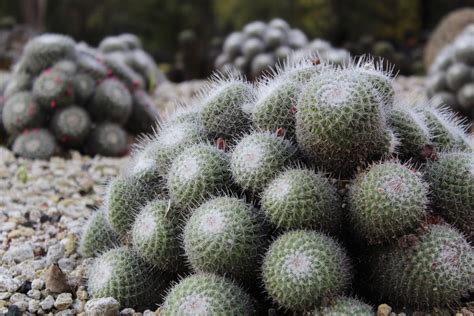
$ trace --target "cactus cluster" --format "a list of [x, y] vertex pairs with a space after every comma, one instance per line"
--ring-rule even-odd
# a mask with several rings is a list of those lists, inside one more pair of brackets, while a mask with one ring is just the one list
[[429, 98], [436, 99], [437, 102], [441, 102], [446, 104], [472, 121], [474, 118], [474, 24], [469, 24], [457, 37], [452, 43], [444, 47], [439, 53], [430, 67], [427, 82], [427, 94]]
[[254, 79], [273, 67], [279, 62], [283, 61], [291, 55], [293, 51], [298, 51], [298, 54], [305, 55], [308, 51], [317, 52], [326, 59], [336, 64], [342, 64], [347, 63], [350, 57], [346, 50], [333, 48], [329, 42], [319, 39], [309, 42], [305, 34], [300, 29], [292, 28], [284, 19], [276, 18], [267, 23], [260, 21], [252, 21], [245, 25], [242, 31], [237, 31], [228, 35], [223, 44], [222, 53], [216, 57], [214, 64], [217, 69], [222, 70], [225, 66], [230, 65], [250, 78]]
[[[105, 39], [97, 50], [83, 44], [76, 44], [72, 38], [57, 34], [43, 34], [28, 42], [18, 63], [14, 66], [13, 73], [0, 92], [2, 96], [0, 116], [0, 129], [6, 133], [0, 132], [16, 154], [22, 157], [44, 159], [68, 149], [80, 150], [88, 154], [99, 154], [109, 156], [120, 156], [128, 152], [129, 134], [150, 133], [159, 118], [158, 113], [152, 99], [147, 92], [156, 82], [156, 75], [152, 76], [149, 72], [157, 68], [152, 59], [140, 47], [140, 40], [131, 34], [118, 35], [115, 41]], [[126, 52], [111, 52], [114, 44], [120, 43], [127, 48]]]
[[[473, 231], [474, 155], [469, 136], [449, 116], [448, 110], [431, 105], [394, 104], [393, 77], [370, 58], [343, 67], [307, 56], [290, 60], [274, 74], [252, 85], [232, 72], [213, 77], [208, 87], [188, 106], [168, 117], [156, 134], [145, 141], [132, 156], [130, 166], [124, 174], [110, 183], [102, 210], [85, 229], [82, 248], [84, 256], [97, 256], [91, 268], [89, 283], [93, 297], [114, 296], [124, 307], [142, 300], [161, 305], [160, 315], [265, 315], [273, 308], [279, 314], [346, 315], [356, 311], [358, 315], [374, 315], [370, 304], [389, 303], [398, 309], [455, 306], [472, 285], [474, 253], [465, 236], [458, 229], [468, 233]], [[158, 290], [167, 282], [160, 298], [152, 300], [148, 285], [142, 287], [143, 273]], [[97, 224], [105, 219], [104, 231], [97, 230]], [[91, 250], [96, 233], [97, 252]], [[136, 275], [136, 284], [130, 283], [129, 275]], [[273, 124], [261, 124], [264, 117]]]

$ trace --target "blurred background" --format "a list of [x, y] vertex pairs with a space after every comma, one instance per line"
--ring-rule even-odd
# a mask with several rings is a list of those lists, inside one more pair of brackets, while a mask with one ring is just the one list
[[139, 35], [146, 51], [153, 56], [160, 67], [173, 82], [206, 77], [212, 70], [226, 36], [233, 31], [240, 30], [248, 23], [255, 20], [268, 21], [276, 17], [286, 20], [291, 27], [301, 29], [309, 40], [320, 38], [329, 41], [333, 46], [347, 49], [354, 55], [369, 53], [382, 56], [396, 64], [398, 72], [405, 75], [423, 74], [426, 66], [423, 62], [423, 49], [431, 33], [443, 17], [451, 11], [464, 7], [474, 6], [474, 0], [355, 0], [351, 1], [333, 0], [225, 0], [140, 0], [1, 0], [0, 5], [0, 68], [7, 69], [14, 62], [26, 41], [37, 33], [50, 32], [68, 34], [78, 41], [83, 41], [95, 47], [104, 37], [125, 32]]

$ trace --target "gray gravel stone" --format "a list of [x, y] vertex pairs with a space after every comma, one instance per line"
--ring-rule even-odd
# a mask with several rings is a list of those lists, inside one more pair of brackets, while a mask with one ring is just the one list
[[49, 248], [47, 254], [46, 261], [47, 259], [47, 265], [50, 265], [58, 262], [58, 260], [62, 258], [64, 256], [65, 252], [64, 246], [60, 243], [57, 243]]
[[0, 292], [5, 292], [3, 291], [10, 292], [14, 292], [20, 287], [21, 283], [21, 281], [15, 279], [7, 275], [1, 274], [0, 275]]
[[33, 248], [31, 244], [29, 243], [26, 243], [11, 247], [10, 248], [4, 255], [2, 259], [5, 262], [10, 264], [23, 262], [34, 257]]
[[55, 301], [53, 296], [52, 295], [48, 295], [44, 300], [40, 302], [40, 306], [43, 310], [47, 311], [53, 308]]
[[38, 300], [34, 299], [33, 299], [29, 301], [28, 307], [28, 311], [31, 313], [36, 313], [40, 308], [40, 302]]
[[118, 314], [119, 310], [119, 306], [120, 306], [118, 301], [111, 297], [95, 299], [93, 299], [87, 302], [84, 309], [87, 316], [114, 316]]
[[54, 307], [58, 309], [59, 310], [63, 310], [69, 307], [72, 303], [73, 302], [72, 295], [71, 293], [63, 293], [59, 294], [54, 303]]

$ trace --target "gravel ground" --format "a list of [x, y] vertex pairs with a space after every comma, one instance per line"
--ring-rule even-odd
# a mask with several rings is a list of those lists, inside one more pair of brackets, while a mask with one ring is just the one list
[[[100, 205], [105, 183], [119, 173], [126, 159], [83, 156], [72, 151], [70, 159], [54, 158], [48, 161], [34, 161], [17, 158], [7, 149], [0, 147], [0, 256], [1, 260], [0, 275], [0, 315], [22, 315], [37, 314], [60, 315], [115, 315], [119, 312], [123, 315], [159, 315], [153, 311], [136, 312], [129, 308], [119, 311], [118, 303], [113, 299], [89, 300], [85, 285], [86, 269], [90, 260], [83, 260], [77, 252], [80, 232], [91, 212]], [[168, 83], [160, 89], [159, 100], [165, 103], [172, 104], [173, 95], [188, 99], [202, 82], [195, 82], [177, 85]], [[396, 88], [415, 97], [422, 88], [423, 80], [419, 78], [401, 78], [396, 81]], [[378, 307], [378, 315], [396, 315], [388, 305], [383, 304]], [[474, 315], [465, 307], [458, 315]]]

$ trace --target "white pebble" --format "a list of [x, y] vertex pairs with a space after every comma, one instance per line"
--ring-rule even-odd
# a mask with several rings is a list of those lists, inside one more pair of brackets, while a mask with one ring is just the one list
[[53, 306], [55, 302], [55, 301], [52, 295], [48, 295], [44, 300], [40, 302], [40, 305], [42, 309], [46, 311], [46, 310], [50, 310]]
[[119, 305], [118, 301], [111, 297], [106, 298], [93, 299], [87, 302], [85, 306], [85, 312], [87, 316], [114, 316], [118, 314], [119, 310]]
[[54, 306], [59, 310], [63, 310], [69, 307], [73, 301], [71, 293], [62, 293], [60, 294], [59, 294], [54, 303]]

